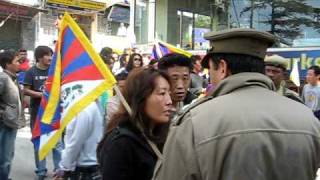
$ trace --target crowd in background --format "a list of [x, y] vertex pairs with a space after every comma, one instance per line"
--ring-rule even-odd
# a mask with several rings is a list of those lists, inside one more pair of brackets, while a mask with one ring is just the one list
[[[95, 179], [121, 180], [182, 179], [259, 179], [315, 179], [315, 171], [319, 168], [320, 124], [316, 117], [320, 117], [320, 69], [316, 65], [308, 69], [307, 82], [301, 95], [288, 89], [285, 83], [286, 60], [279, 56], [265, 57], [266, 51], [275, 41], [273, 36], [267, 33], [247, 30], [238, 30], [210, 36], [208, 39], [216, 43], [205, 57], [195, 55], [190, 57], [176, 53], [165, 54], [161, 59], [153, 59], [148, 55], [141, 55], [138, 49], [125, 50], [122, 54], [118, 54], [107, 46], [100, 51], [100, 56], [115, 77], [120, 91], [115, 91], [113, 96], [106, 100], [102, 96], [91, 103], [78, 114], [67, 126], [62, 137], [53, 149], [54, 179], [88, 180]], [[0, 53], [0, 64], [3, 70], [0, 74], [0, 144], [0, 179], [9, 180], [10, 168], [14, 152], [14, 146], [17, 130], [26, 125], [24, 108], [28, 108], [30, 115], [30, 129], [34, 129], [44, 86], [52, 59], [53, 51], [47, 46], [39, 46], [34, 51], [35, 63], [31, 67], [26, 56], [26, 50], [22, 49], [17, 52], [6, 50]], [[46, 159], [39, 161], [35, 147], [35, 171], [37, 180], [47, 179]], [[252, 46], [244, 48], [242, 42]], [[232, 42], [233, 47], [225, 46]], [[253, 46], [257, 49], [252, 51]]]

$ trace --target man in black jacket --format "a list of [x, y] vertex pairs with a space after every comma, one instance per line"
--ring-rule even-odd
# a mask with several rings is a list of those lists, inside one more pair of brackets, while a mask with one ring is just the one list
[[178, 111], [185, 105], [190, 104], [193, 100], [197, 98], [197, 96], [193, 94], [189, 91], [188, 90], [190, 86], [190, 75], [192, 68], [192, 63], [190, 58], [184, 55], [175, 53], [171, 53], [173, 54], [168, 54], [162, 57], [159, 61], [158, 65], [158, 69], [164, 71], [168, 75], [170, 79], [171, 91], [171, 96], [173, 104], [173, 105], [177, 110]]
[[208, 84], [208, 80], [203, 77], [205, 76], [200, 76], [200, 73], [202, 73], [203, 69], [201, 65], [201, 57], [198, 55], [193, 55], [192, 57], [191, 55], [192, 65], [193, 67], [190, 75], [191, 79], [190, 86], [190, 92], [198, 96], [202, 94], [207, 86]]

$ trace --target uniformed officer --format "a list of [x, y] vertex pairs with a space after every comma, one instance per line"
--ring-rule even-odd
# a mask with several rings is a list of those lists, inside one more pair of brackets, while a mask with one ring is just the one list
[[285, 96], [296, 101], [303, 103], [298, 94], [295, 92], [291, 90], [286, 87], [285, 76], [286, 71], [288, 66], [288, 60], [278, 55], [273, 55], [269, 56], [266, 56], [265, 59], [265, 73], [274, 83], [276, 87], [277, 92], [281, 95]]
[[204, 67], [209, 67], [211, 83], [216, 86], [215, 90], [204, 99], [192, 105], [179, 117], [177, 125], [172, 128], [164, 148], [163, 154], [154, 172], [154, 180], [246, 180], [250, 179], [261, 180], [289, 180], [314, 179], [320, 162], [320, 124], [309, 109], [302, 104], [291, 100], [276, 93], [274, 84], [264, 73], [264, 60], [266, 49], [274, 43], [275, 37], [271, 34], [250, 29], [233, 29], [220, 32], [213, 32], [206, 34], [205, 38], [211, 41], [212, 48], [203, 61]]

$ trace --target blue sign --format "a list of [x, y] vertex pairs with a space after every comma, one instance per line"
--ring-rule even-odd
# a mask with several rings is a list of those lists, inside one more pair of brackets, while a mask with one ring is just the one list
[[204, 39], [204, 34], [211, 31], [209, 30], [211, 29], [201, 28], [194, 28], [194, 42], [201, 43], [203, 43], [207, 41], [207, 40]]
[[305, 79], [307, 73], [307, 69], [311, 66], [315, 65], [320, 66], [320, 47], [318, 48], [269, 48], [267, 54], [270, 55], [276, 54], [285, 58], [289, 61], [288, 71], [291, 72], [293, 62], [298, 60], [298, 66], [300, 77], [301, 79]]

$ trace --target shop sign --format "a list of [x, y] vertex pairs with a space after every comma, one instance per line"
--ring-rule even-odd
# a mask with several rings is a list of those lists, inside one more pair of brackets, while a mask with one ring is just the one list
[[100, 2], [89, 0], [47, 0], [46, 4], [49, 6], [56, 7], [61, 7], [73, 9], [80, 10], [86, 10], [97, 11], [101, 11], [105, 10], [106, 6], [106, 4], [102, 2]]
[[300, 76], [300, 77], [304, 78], [306, 76], [308, 68], [311, 66], [315, 65], [320, 66], [320, 48], [315, 47], [311, 47], [309, 48], [272, 48], [268, 49], [267, 54], [271, 55], [275, 54], [283, 57], [287, 59], [289, 64], [288, 69], [287, 69], [289, 73], [292, 69], [293, 60], [298, 62], [298, 68]]

